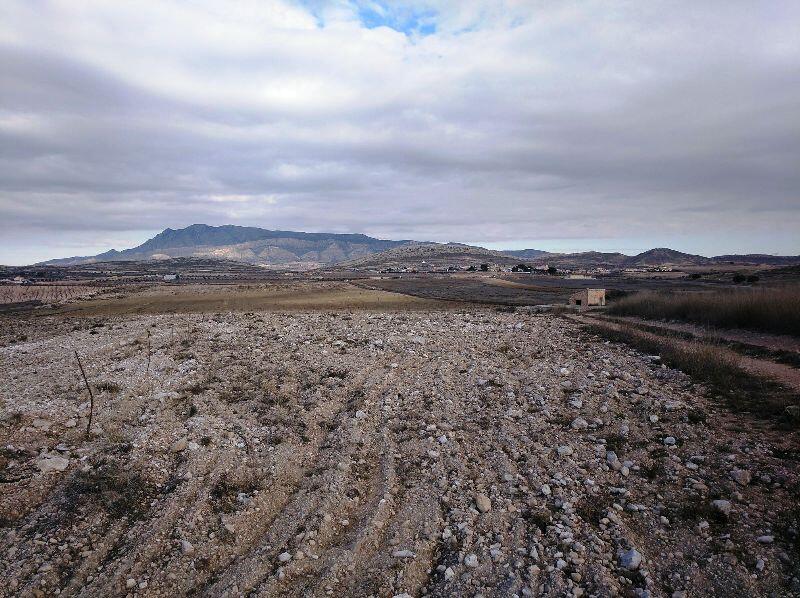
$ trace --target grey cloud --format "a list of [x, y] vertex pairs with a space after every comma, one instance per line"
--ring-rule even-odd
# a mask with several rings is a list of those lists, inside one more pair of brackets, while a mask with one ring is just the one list
[[[242, 35], [218, 38], [171, 23], [159, 23], [157, 35], [141, 42], [127, 32], [117, 40], [105, 27], [126, 15], [105, 4], [76, 16], [86, 29], [63, 15], [33, 23], [24, 2], [9, 2], [0, 29], [0, 232], [18, 245], [47, 243], [48, 231], [73, 230], [88, 238], [92, 232], [153, 230], [204, 221], [213, 224], [232, 222], [279, 228], [344, 231], [445, 240], [497, 241], [615, 237], [623, 247], [629, 238], [680, 232], [700, 245], [709, 225], [731, 232], [731, 244], [718, 251], [735, 251], [735, 236], [747, 222], [763, 251], [787, 251], [790, 227], [800, 224], [800, 79], [800, 49], [783, 24], [800, 9], [778, 1], [754, 16], [737, 3], [652, 5], [637, 11], [620, 4], [616, 19], [606, 18], [604, 2], [545, 8], [516, 3], [499, 10], [496, 3], [412, 3], [434, 9], [440, 30], [434, 35], [414, 40], [394, 31], [360, 28], [347, 4], [314, 6], [324, 26], [308, 28], [301, 6], [290, 7], [301, 27], [233, 22], [223, 24]], [[210, 26], [221, 18], [198, 3], [192, 17]], [[164, 14], [142, 7], [141, 20], [173, 18], [172, 4], [164, 3]], [[176, 40], [159, 36], [174, 24]]]

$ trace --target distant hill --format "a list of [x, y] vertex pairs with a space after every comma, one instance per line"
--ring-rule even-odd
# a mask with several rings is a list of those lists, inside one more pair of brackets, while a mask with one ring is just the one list
[[726, 263], [741, 264], [764, 265], [782, 266], [793, 265], [800, 263], [800, 256], [779, 256], [763, 254], [746, 254], [742, 255], [723, 255], [710, 258], [712, 262], [720, 264]]
[[698, 265], [710, 262], [708, 258], [684, 253], [666, 248], [657, 248], [649, 250], [637, 255], [630, 256], [617, 252], [601, 252], [593, 251], [574, 253], [551, 253], [544, 251], [532, 249], [517, 251], [503, 251], [504, 254], [540, 264], [545, 264], [567, 268], [579, 268], [602, 267], [615, 268], [678, 265]]
[[[758, 265], [787, 265], [800, 264], [800, 256], [777, 256], [761, 254], [735, 255], [726, 255], [710, 257], [686, 253], [667, 248], [656, 248], [631, 256], [616, 252], [603, 253], [594, 251], [577, 253], [551, 253], [532, 250], [527, 258], [519, 257], [538, 265], [549, 265], [566, 268], [594, 268], [598, 267], [619, 268], [663, 267], [709, 266], [727, 264]], [[517, 252], [503, 251], [507, 255], [517, 255]]]
[[674, 266], [699, 265], [703, 265], [710, 262], [709, 258], [697, 255], [689, 254], [666, 248], [655, 248], [631, 257], [624, 261], [624, 265], [628, 267], [663, 266], [669, 265]]
[[416, 243], [395, 248], [376, 254], [338, 264], [344, 267], [379, 269], [398, 268], [412, 268], [420, 270], [431, 269], [444, 269], [451, 266], [458, 267], [475, 265], [476, 267], [483, 263], [489, 263], [499, 265], [513, 265], [519, 263], [520, 259], [507, 255], [503, 252], [495, 251], [480, 247], [454, 243], [441, 244], [433, 243]]
[[505, 255], [512, 256], [518, 258], [522, 260], [529, 260], [538, 258], [542, 256], [550, 255], [549, 252], [541, 250], [533, 249], [525, 249], [521, 250], [504, 250], [500, 251]]
[[173, 258], [178, 257], [208, 257], [234, 260], [257, 265], [310, 268], [353, 259], [412, 243], [409, 241], [393, 241], [377, 239], [361, 234], [313, 233], [285, 231], [227, 225], [215, 227], [202, 224], [196, 224], [177, 230], [168, 228], [137, 247], [121, 251], [113, 250], [94, 256], [84, 256], [53, 260], [43, 263], [49, 265], [72, 265], [108, 261], [126, 261]]
[[137, 247], [121, 250], [113, 249], [95, 256], [81, 256], [51, 260], [40, 264], [64, 266], [119, 261], [140, 261], [187, 257], [226, 259], [264, 267], [309, 269], [337, 264], [348, 267], [381, 268], [419, 266], [425, 261], [425, 266], [437, 269], [484, 263], [507, 266], [522, 262], [566, 268], [610, 268], [674, 266], [679, 267], [734, 263], [738, 264], [779, 266], [800, 264], [800, 256], [776, 256], [757, 254], [707, 257], [680, 252], [669, 248], [655, 248], [633, 256], [612, 252], [552, 253], [536, 249], [497, 251], [456, 243], [439, 244], [407, 240], [383, 240], [359, 234], [315, 233], [275, 230], [230, 225], [214, 226], [195, 224], [182, 229], [166, 229]]

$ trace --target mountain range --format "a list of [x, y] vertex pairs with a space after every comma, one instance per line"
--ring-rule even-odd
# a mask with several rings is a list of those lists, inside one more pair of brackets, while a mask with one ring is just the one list
[[182, 229], [166, 229], [139, 246], [121, 251], [112, 250], [93, 256], [80, 256], [46, 261], [46, 265], [72, 265], [108, 261], [132, 261], [181, 257], [204, 257], [228, 259], [264, 266], [277, 266], [291, 268], [310, 268], [354, 259], [412, 243], [413, 241], [394, 241], [377, 239], [361, 234], [311, 233], [274, 230], [229, 225], [215, 226], [194, 224]]
[[498, 264], [508, 264], [517, 261], [533, 264], [579, 268], [598, 267], [619, 268], [673, 266], [696, 266], [732, 263], [759, 265], [790, 265], [800, 263], [800, 256], [777, 256], [756, 254], [707, 257], [680, 252], [669, 248], [655, 248], [633, 256], [617, 253], [590, 252], [576, 253], [553, 253], [536, 249], [497, 251], [455, 243], [442, 244], [407, 240], [383, 240], [359, 234], [317, 233], [273, 230], [229, 225], [217, 226], [195, 224], [182, 229], [166, 229], [137, 247], [118, 251], [114, 249], [94, 256], [80, 256], [47, 261], [42, 264], [63, 266], [112, 261], [139, 261], [180, 257], [201, 257], [227, 259], [273, 268], [309, 269], [335, 264], [357, 267], [377, 267], [388, 264], [399, 265], [427, 259], [439, 263], [463, 264], [467, 262], [486, 261]]

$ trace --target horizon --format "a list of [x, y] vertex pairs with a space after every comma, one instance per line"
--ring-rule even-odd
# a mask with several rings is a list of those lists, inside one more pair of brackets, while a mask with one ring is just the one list
[[633, 255], [658, 246], [704, 256], [761, 253], [771, 255], [800, 255], [800, 77], [799, 3], [774, 0], [758, 4], [680, 2], [672, 5], [587, 2], [539, 5], [509, 1], [242, 0], [219, 7], [215, 2], [106, 3], [90, 1], [81, 4], [11, 0], [0, 6], [0, 264], [20, 265], [137, 246], [167, 227], [180, 229], [194, 221], [312, 232], [359, 233], [378, 238], [461, 242], [493, 249], [538, 249], [560, 253], [599, 251]]
[[[377, 237], [371, 237], [380, 240], [399, 241], [403, 240], [424, 243], [439, 243], [443, 244], [452, 243], [480, 247], [496, 251], [540, 250], [553, 254], [576, 254], [596, 251], [602, 253], [617, 253], [633, 257], [650, 250], [667, 249], [687, 254], [710, 258], [725, 255], [748, 255], [742, 252], [735, 254], [726, 253], [702, 254], [664, 245], [656, 245], [640, 248], [623, 250], [613, 249], [582, 249], [578, 248], [573, 250], [548, 250], [534, 244], [526, 244], [522, 242], [501, 244], [483, 243], [451, 240], [443, 241], [435, 241], [420, 239], [388, 239]], [[61, 258], [92, 257], [112, 250], [121, 251], [137, 247], [147, 241], [168, 230], [174, 231], [181, 230], [194, 226], [200, 226], [216, 228], [227, 226], [249, 227], [245, 225], [225, 223], [216, 225], [210, 225], [202, 223], [194, 223], [183, 227], [177, 228], [167, 227], [151, 234], [140, 242], [128, 247], [107, 247], [93, 253], [68, 255], [61, 255], [32, 262], [22, 263], [6, 263], [0, 262], [0, 265], [14, 267], [28, 266]], [[273, 231], [330, 234], [364, 234], [355, 232], [349, 233], [335, 233], [328, 231], [283, 231], [283, 229], [268, 229], [261, 227], [250, 227]], [[791, 255], [784, 254], [757, 252], [747, 252], [751, 254], [760, 254], [772, 256]]]

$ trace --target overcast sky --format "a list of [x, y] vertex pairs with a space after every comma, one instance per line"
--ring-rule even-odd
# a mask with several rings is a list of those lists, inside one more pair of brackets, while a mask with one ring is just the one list
[[496, 248], [639, 251], [659, 245], [708, 255], [733, 252], [800, 253], [800, 3], [795, 0], [580, 1], [444, 0], [398, 2], [242, 1], [3, 0], [0, 4], [0, 263], [15, 264], [134, 246], [165, 227], [225, 223], [307, 231], [362, 232], [383, 238], [473, 242]]

